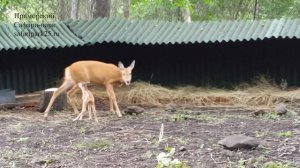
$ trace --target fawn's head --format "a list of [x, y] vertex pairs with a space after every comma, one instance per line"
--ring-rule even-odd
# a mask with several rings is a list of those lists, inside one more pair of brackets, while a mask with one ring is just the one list
[[130, 84], [132, 77], [132, 69], [133, 69], [135, 64], [135, 60], [133, 60], [133, 61], [129, 66], [125, 68], [122, 62], [120, 62], [119, 61], [118, 66], [121, 72], [123, 82], [127, 85], [131, 85]]
[[89, 82], [80, 82], [82, 83], [78, 83], [79, 88], [82, 90], [88, 90], [87, 86]]

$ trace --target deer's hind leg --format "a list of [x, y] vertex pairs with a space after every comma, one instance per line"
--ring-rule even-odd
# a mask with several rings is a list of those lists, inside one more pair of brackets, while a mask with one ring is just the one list
[[93, 103], [91, 102], [89, 102], [88, 107], [89, 116], [89, 120], [92, 120], [92, 109]]
[[79, 114], [79, 112], [75, 104], [72, 99], [73, 95], [77, 92], [79, 88], [78, 85], [74, 85], [67, 93], [67, 98], [71, 106], [72, 107], [75, 114]]
[[69, 79], [65, 79], [65, 80], [61, 86], [55, 91], [54, 92], [46, 109], [44, 113], [44, 119], [46, 120], [48, 119], [48, 115], [51, 107], [53, 104], [55, 100], [60, 94], [68, 89], [74, 85], [74, 82], [73, 81]]
[[98, 124], [97, 112], [95, 107], [95, 103], [93, 103], [92, 110], [92, 111], [94, 115], [95, 120]]

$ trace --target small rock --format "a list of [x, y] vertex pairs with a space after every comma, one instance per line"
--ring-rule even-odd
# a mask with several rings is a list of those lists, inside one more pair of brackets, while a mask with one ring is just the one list
[[140, 114], [144, 112], [146, 110], [144, 108], [137, 106], [129, 106], [125, 108], [124, 111], [126, 113], [131, 115], [134, 114]]
[[166, 105], [165, 110], [165, 111], [172, 112], [176, 112], [177, 110], [177, 105], [173, 103], [170, 103]]
[[259, 141], [256, 138], [250, 137], [243, 135], [234, 135], [226, 137], [218, 142], [218, 144], [224, 146], [224, 148], [231, 150], [240, 149], [244, 148], [245, 149], [250, 149], [255, 148], [259, 145]]
[[276, 104], [274, 110], [278, 115], [283, 115], [287, 113], [288, 112], [286, 108], [286, 105], [283, 103], [278, 103], [280, 104]]
[[265, 115], [267, 112], [264, 110], [258, 110], [254, 112], [253, 111], [253, 116], [258, 116]]
[[182, 145], [179, 149], [179, 151], [183, 151], [181, 152], [188, 150], [183, 146]]

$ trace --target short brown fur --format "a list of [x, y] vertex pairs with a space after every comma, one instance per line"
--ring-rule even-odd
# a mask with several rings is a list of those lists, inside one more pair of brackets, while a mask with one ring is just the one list
[[121, 62], [119, 62], [119, 67], [112, 64], [105, 63], [97, 61], [79, 61], [74, 63], [65, 69], [65, 76], [63, 84], [54, 92], [46, 110], [45, 109], [44, 119], [46, 120], [51, 107], [54, 101], [63, 91], [68, 90], [67, 94], [68, 100], [72, 107], [75, 113], [77, 114], [79, 113], [75, 105], [70, 98], [78, 91], [78, 83], [91, 83], [105, 86], [109, 98], [110, 106], [110, 111], [117, 114], [120, 118], [122, 115], [116, 101], [116, 97], [113, 89], [114, 85], [123, 85], [124, 83], [129, 86], [131, 79], [131, 72], [134, 67], [135, 61], [133, 61], [129, 67], [125, 68]]

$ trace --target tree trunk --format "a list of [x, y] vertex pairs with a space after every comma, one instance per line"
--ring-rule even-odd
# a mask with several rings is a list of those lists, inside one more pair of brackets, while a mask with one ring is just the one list
[[111, 12], [110, 16], [119, 16], [119, 10], [122, 6], [123, 8], [123, 1], [119, 0], [113, 0], [115, 1], [111, 0]]
[[96, 4], [95, 2], [95, 10], [93, 12], [93, 18], [100, 17], [108, 17], [110, 16], [111, 4], [111, 0], [95, 0]]
[[59, 20], [63, 20], [67, 19], [67, 16], [65, 12], [66, 5], [66, 1], [64, 0], [60, 0], [59, 3], [58, 20], [59, 18]]
[[258, 0], [255, 0], [254, 6], [253, 19], [255, 20], [257, 18], [259, 10], [259, 4]]
[[181, 19], [183, 22], [187, 22], [190, 23], [191, 21], [190, 11], [188, 7], [183, 8], [185, 9], [181, 8]]
[[88, 7], [89, 7], [88, 11], [89, 19], [92, 19], [93, 18], [93, 14], [95, 6], [95, 0], [89, 0], [88, 3]]
[[124, 16], [126, 19], [129, 18], [130, 12], [130, 8], [131, 0], [123, 0], [124, 4]]
[[235, 15], [233, 17], [234, 20], [237, 20], [239, 16], [239, 14], [243, 13], [242, 12], [243, 1], [245, 0], [240, 0], [235, 9]]
[[189, 0], [188, 0], [184, 3], [186, 4], [180, 7], [180, 13], [181, 21], [190, 23], [191, 21], [191, 16], [189, 6], [190, 8], [190, 4]]
[[72, 0], [71, 5], [71, 19], [75, 19], [74, 20], [78, 19], [79, 7], [79, 0]]

